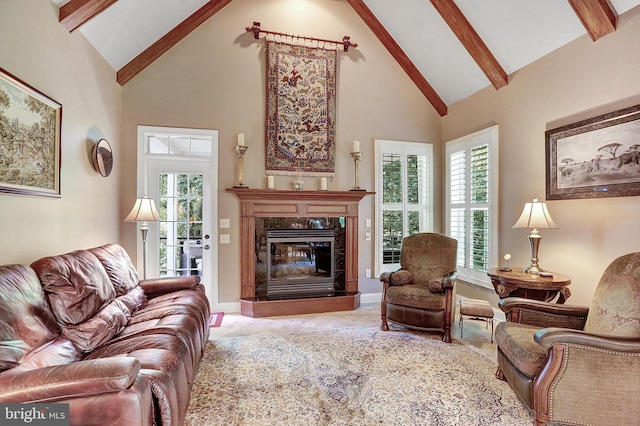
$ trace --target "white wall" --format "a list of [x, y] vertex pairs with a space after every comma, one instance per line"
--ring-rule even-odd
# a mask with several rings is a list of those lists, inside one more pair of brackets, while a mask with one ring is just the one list
[[[122, 144], [120, 139], [121, 101], [121, 88], [115, 81], [115, 73], [79, 32], [70, 34], [58, 22], [58, 10], [51, 2], [40, 0], [1, 1], [0, 24], [0, 67], [63, 105], [61, 142], [62, 150], [61, 185], [61, 199], [0, 194], [0, 263], [29, 263], [42, 256], [118, 241], [122, 219], [119, 210]], [[90, 157], [92, 146], [99, 138], [106, 138], [114, 149], [115, 165], [111, 177], [103, 178], [93, 169]]]
[[[238, 133], [244, 133], [246, 144], [250, 146], [244, 161], [244, 183], [253, 188], [266, 187], [264, 160], [265, 81], [263, 41], [257, 41], [244, 29], [256, 21], [262, 22], [262, 29], [321, 38], [341, 40], [347, 34], [360, 47], [339, 53], [337, 104], [337, 158], [335, 179], [329, 182], [329, 189], [348, 190], [353, 186], [353, 161], [349, 154], [355, 140], [359, 140], [363, 158], [360, 174], [361, 187], [373, 191], [374, 150], [373, 141], [377, 138], [439, 143], [440, 119], [428, 102], [349, 5], [342, 1], [310, 0], [272, 0], [268, 1], [234, 0], [123, 87], [123, 137], [130, 144], [127, 153], [125, 182], [135, 182], [135, 127], [139, 124], [218, 129], [220, 133], [219, 202], [220, 218], [231, 218], [231, 244], [222, 246], [220, 251], [219, 298], [221, 302], [237, 302], [240, 293], [239, 234], [239, 203], [235, 195], [226, 193], [224, 189], [237, 183], [237, 158], [233, 147]], [[377, 280], [364, 278], [364, 268], [372, 268], [373, 256], [372, 243], [365, 241], [364, 218], [374, 219], [374, 198], [368, 195], [360, 204], [359, 256], [360, 290], [366, 293], [378, 293], [382, 288]], [[122, 236], [130, 253], [135, 251], [135, 233], [127, 231]], [[125, 199], [134, 198], [134, 185], [128, 184], [122, 188]], [[276, 188], [289, 187], [291, 178], [276, 177]], [[304, 188], [315, 188], [315, 179], [306, 179]]]
[[[637, 49], [640, 36], [640, 9], [636, 8], [620, 17], [617, 31], [595, 42], [586, 35], [511, 75], [509, 85], [497, 91], [488, 88], [450, 107], [449, 113], [442, 121], [442, 140], [446, 141], [494, 124], [500, 125], [500, 254], [512, 253], [511, 265], [529, 265], [530, 254], [526, 229], [512, 229], [522, 210], [524, 203], [534, 198], [545, 199], [545, 131], [621, 108], [640, 103], [640, 56]], [[570, 304], [589, 304], [601, 274], [609, 263], [620, 255], [639, 250], [640, 223], [638, 216], [640, 197], [623, 197], [577, 200], [558, 200], [546, 202], [559, 230], [541, 230], [540, 267], [572, 276]], [[493, 292], [478, 292], [460, 285], [459, 292], [468, 296], [498, 299]]]

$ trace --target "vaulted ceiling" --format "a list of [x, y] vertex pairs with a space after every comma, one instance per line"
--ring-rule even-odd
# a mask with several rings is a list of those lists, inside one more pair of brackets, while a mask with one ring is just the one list
[[[446, 115], [448, 106], [490, 85], [497, 89], [508, 85], [510, 74], [579, 37], [588, 34], [594, 42], [616, 30], [618, 16], [640, 4], [639, 0], [372, 0], [340, 0], [348, 3], [379, 39], [440, 115]], [[70, 32], [79, 30], [117, 72], [117, 81], [123, 85], [204, 22], [228, 4], [232, 0], [51, 0], [59, 9], [59, 22]]]

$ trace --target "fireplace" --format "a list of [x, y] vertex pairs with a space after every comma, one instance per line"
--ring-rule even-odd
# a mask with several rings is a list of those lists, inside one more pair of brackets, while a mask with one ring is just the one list
[[[229, 188], [225, 191], [234, 193], [240, 199], [240, 260], [241, 264], [240, 287], [241, 314], [254, 317], [342, 311], [356, 309], [360, 304], [360, 293], [358, 289], [358, 204], [363, 197], [375, 193], [364, 191], [323, 191]], [[285, 255], [285, 251], [292, 257], [314, 259], [313, 268], [333, 274], [334, 287], [332, 295], [328, 286], [323, 288], [321, 295], [314, 294], [317, 288], [305, 288], [298, 296], [285, 290], [292, 282], [278, 283], [279, 288], [267, 290], [267, 257]], [[331, 266], [327, 266], [326, 250], [331, 242], [305, 236], [301, 240], [290, 240], [304, 230], [332, 230], [334, 235]], [[290, 241], [281, 241], [282, 246], [267, 244], [266, 232], [270, 229], [295, 231], [286, 237]]]
[[256, 217], [254, 230], [255, 242], [255, 286], [254, 299], [260, 301], [318, 297], [331, 297], [345, 294], [345, 217], [335, 217], [292, 218], [287, 217]]
[[266, 299], [283, 298], [314, 297], [331, 296], [335, 295], [335, 257], [334, 252], [335, 238], [333, 229], [268, 229], [266, 233]]

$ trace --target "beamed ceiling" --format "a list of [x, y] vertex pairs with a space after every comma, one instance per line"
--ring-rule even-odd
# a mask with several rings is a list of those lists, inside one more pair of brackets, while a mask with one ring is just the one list
[[[372, 31], [441, 116], [446, 115], [448, 106], [490, 85], [497, 90], [509, 84], [509, 76], [519, 69], [579, 37], [588, 34], [594, 42], [616, 30], [617, 17], [640, 4], [639, 0], [348, 0], [337, 0], [347, 2]], [[79, 30], [116, 71], [117, 81], [123, 86], [196, 28], [233, 0], [51, 0], [59, 9], [59, 22], [70, 32]]]

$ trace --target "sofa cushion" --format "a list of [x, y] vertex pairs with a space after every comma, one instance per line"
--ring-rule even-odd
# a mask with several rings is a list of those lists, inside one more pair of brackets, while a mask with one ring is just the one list
[[409, 285], [389, 287], [386, 293], [386, 299], [388, 303], [405, 306], [423, 309], [441, 310], [444, 309], [446, 300], [441, 293], [433, 293], [426, 285], [416, 284], [409, 284]]
[[49, 299], [53, 313], [60, 324], [64, 326], [77, 325], [90, 318], [115, 298], [116, 294], [113, 286], [104, 268], [96, 256], [87, 250], [80, 250], [65, 254], [42, 258], [30, 264], [36, 272]]
[[60, 335], [58, 338], [30, 351], [22, 360], [18, 366], [12, 369], [14, 372], [25, 371], [54, 366], [69, 364], [81, 360], [83, 355], [72, 342]]
[[124, 295], [139, 285], [139, 276], [135, 267], [128, 254], [124, 248], [117, 244], [108, 244], [88, 250], [99, 259], [105, 269], [114, 287], [117, 296]]
[[17, 366], [27, 354], [53, 340], [59, 335], [60, 329], [51, 311], [40, 283], [34, 270], [27, 266], [19, 265], [0, 266], [0, 372]]
[[534, 337], [536, 331], [541, 328], [518, 323], [506, 322], [500, 322], [495, 330], [495, 339], [496, 343], [505, 356], [520, 372], [529, 377], [532, 378], [540, 371], [546, 360], [547, 356], [547, 349], [535, 342]]
[[614, 260], [607, 268], [602, 276], [592, 299], [584, 329], [588, 333], [640, 339], [640, 251], [622, 256]]
[[106, 306], [95, 315], [83, 322], [76, 325], [63, 327], [62, 331], [62, 335], [74, 343], [82, 352], [89, 352], [119, 333], [124, 329], [131, 317], [129, 309], [117, 298]]

